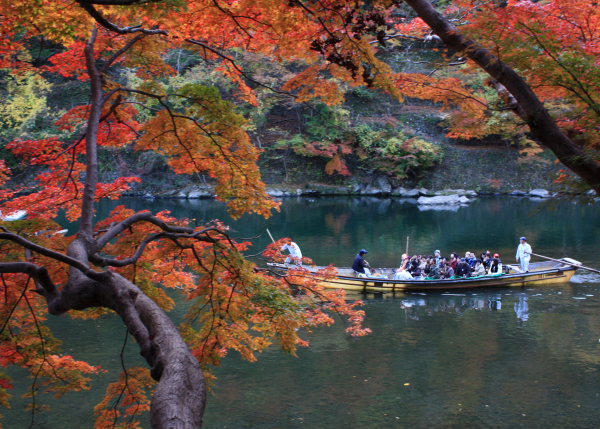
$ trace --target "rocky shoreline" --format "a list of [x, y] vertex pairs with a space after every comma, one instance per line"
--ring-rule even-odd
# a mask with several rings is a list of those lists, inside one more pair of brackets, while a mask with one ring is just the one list
[[[379, 180], [371, 184], [363, 184], [355, 183], [350, 185], [308, 184], [300, 186], [286, 185], [270, 185], [267, 190], [268, 194], [275, 198], [329, 196], [369, 196], [409, 198], [416, 199], [419, 204], [427, 205], [454, 204], [468, 204], [472, 198], [480, 196], [494, 196], [501, 195], [517, 197], [525, 197], [542, 199], [566, 197], [576, 195], [583, 195], [594, 198], [596, 194], [593, 190], [582, 194], [551, 191], [544, 189], [516, 190], [500, 192], [460, 189], [452, 189], [432, 190], [421, 187], [417, 188], [394, 187], [386, 180]], [[152, 199], [157, 198], [192, 199], [211, 199], [216, 197], [214, 186], [206, 184], [204, 185], [189, 185], [180, 189], [160, 191], [155, 193], [145, 192], [130, 192], [125, 195]]]

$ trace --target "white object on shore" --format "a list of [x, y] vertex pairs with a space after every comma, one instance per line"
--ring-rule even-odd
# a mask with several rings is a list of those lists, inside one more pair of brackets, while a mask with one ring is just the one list
[[7, 215], [5, 215], [0, 212], [0, 220], [5, 221], [13, 221], [20, 220], [24, 219], [27, 215], [27, 211], [23, 210], [19, 210]]
[[471, 200], [465, 196], [460, 196], [456, 194], [451, 195], [439, 196], [430, 197], [426, 197], [422, 196], [417, 199], [417, 204], [422, 205], [452, 205], [467, 204], [471, 202]]
[[544, 189], [534, 189], [529, 191], [528, 195], [534, 197], [543, 198], [547, 198], [551, 197], [551, 196], [550, 192]]

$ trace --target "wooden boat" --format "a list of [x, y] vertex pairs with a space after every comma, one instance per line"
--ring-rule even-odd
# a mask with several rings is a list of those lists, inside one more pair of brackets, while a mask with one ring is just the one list
[[[337, 276], [332, 279], [322, 279], [321, 283], [325, 288], [339, 289], [367, 293], [376, 293], [434, 290], [465, 289], [489, 287], [512, 287], [537, 286], [569, 282], [581, 262], [568, 258], [562, 258], [558, 262], [550, 261], [530, 263], [530, 272], [521, 272], [516, 265], [505, 265], [509, 268], [507, 273], [496, 274], [477, 277], [444, 279], [428, 279], [392, 280], [395, 269], [385, 268], [376, 270], [389, 278], [357, 277], [351, 268], [337, 268]], [[298, 267], [281, 264], [268, 264], [271, 268], [286, 272], [290, 268]], [[310, 273], [318, 277], [318, 271], [326, 267], [312, 266], [304, 267]]]

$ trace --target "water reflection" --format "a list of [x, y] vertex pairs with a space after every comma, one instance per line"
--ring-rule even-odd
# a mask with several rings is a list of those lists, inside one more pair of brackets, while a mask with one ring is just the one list
[[401, 308], [404, 309], [411, 318], [417, 320], [423, 315], [431, 317], [438, 312], [446, 312], [461, 315], [470, 310], [483, 311], [498, 311], [502, 309], [502, 298], [500, 295], [480, 296], [469, 296], [458, 294], [441, 294], [440, 297], [428, 299], [427, 298], [405, 299], [401, 299]]
[[[501, 293], [472, 293], [468, 294], [452, 293], [443, 293], [436, 295], [428, 296], [424, 293], [419, 293], [421, 296], [413, 298], [404, 298], [400, 299], [400, 308], [406, 313], [407, 317], [413, 320], [419, 320], [423, 317], [434, 317], [436, 313], [442, 312], [449, 313], [456, 315], [463, 315], [469, 311], [497, 312], [503, 310], [503, 297]], [[512, 306], [518, 322], [527, 322], [530, 316], [529, 303], [529, 297], [523, 293], [516, 294], [505, 294], [509, 296], [504, 296], [504, 302], [510, 304], [504, 306], [505, 311]], [[532, 296], [542, 296], [542, 294], [536, 294]], [[576, 299], [580, 297], [572, 297]]]
[[475, 200], [468, 206], [456, 206], [455, 210], [423, 210], [409, 199], [364, 197], [336, 198], [290, 198], [284, 200], [280, 210], [267, 220], [255, 215], [233, 221], [224, 210], [224, 205], [211, 200], [149, 200], [130, 198], [117, 202], [104, 202], [99, 209], [101, 217], [117, 204], [124, 204], [136, 210], [170, 210], [174, 216], [195, 219], [200, 223], [219, 218], [231, 225], [234, 236], [247, 237], [261, 236], [254, 241], [254, 253], [271, 243], [265, 228], [270, 230], [276, 239], [286, 236], [293, 236], [305, 255], [322, 265], [333, 264], [340, 266], [348, 266], [360, 248], [368, 248], [371, 264], [379, 266], [397, 266], [406, 245], [406, 237], [410, 236], [410, 253], [429, 254], [440, 248], [445, 256], [454, 251], [461, 254], [468, 250], [477, 253], [487, 249], [500, 253], [511, 262], [520, 236], [526, 234], [537, 253], [560, 257], [570, 256], [592, 266], [597, 265], [598, 245], [600, 241], [600, 213], [595, 207], [563, 201], [539, 202], [515, 198], [483, 198]]
[[[414, 293], [392, 297], [365, 297], [366, 324], [374, 333], [358, 340], [347, 336], [341, 323], [305, 335], [313, 347], [299, 351], [299, 360], [274, 348], [263, 353], [257, 363], [247, 363], [233, 352], [216, 371], [218, 380], [209, 396], [205, 420], [205, 428], [289, 428], [336, 429], [342, 427], [368, 429], [413, 427], [422, 428], [494, 427], [499, 428], [597, 427], [600, 415], [600, 276], [579, 272], [571, 284], [525, 289], [490, 289], [452, 293]], [[99, 210], [105, 214], [112, 206], [123, 203], [137, 210], [170, 210], [174, 216], [196, 219], [200, 222], [216, 218], [232, 224], [234, 234], [244, 238], [262, 234], [251, 251], [257, 252], [271, 242], [264, 231], [268, 227], [276, 238], [292, 235], [307, 256], [322, 264], [348, 265], [359, 248], [368, 248], [372, 264], [396, 267], [409, 235], [411, 252], [428, 253], [439, 247], [443, 253], [490, 250], [513, 257], [518, 237], [526, 233], [538, 254], [573, 257], [590, 266], [599, 266], [600, 214], [596, 207], [561, 201], [552, 204], [515, 198], [483, 198], [455, 211], [420, 210], [413, 202], [399, 199], [357, 198], [285, 199], [280, 211], [268, 220], [252, 215], [232, 223], [220, 204], [205, 200], [151, 200], [131, 199], [103, 204]], [[122, 335], [112, 335], [123, 327], [119, 319], [97, 329], [107, 337], [81, 336], [82, 323], [56, 319], [60, 337], [76, 358], [96, 356], [92, 363], [104, 366], [110, 355], [117, 367]], [[104, 394], [103, 388], [76, 396], [81, 409], [74, 411], [67, 400], [58, 421], [49, 421], [46, 427], [89, 427], [94, 406]], [[14, 425], [16, 411], [6, 422]], [[88, 321], [90, 326], [109, 321]]]
[[[313, 347], [300, 351], [301, 360], [294, 360], [274, 351], [268, 352], [258, 364], [249, 364], [233, 359], [217, 372], [221, 379], [211, 398], [207, 418], [208, 428], [291, 428], [306, 427], [326, 429], [344, 427], [352, 428], [413, 427], [594, 427], [600, 417], [597, 401], [600, 397], [598, 373], [600, 369], [600, 298], [600, 285], [592, 284], [575, 288], [568, 284], [545, 288], [488, 290], [460, 293], [412, 293], [389, 298], [369, 297], [366, 301], [367, 323], [374, 331], [373, 336], [357, 339], [347, 338], [341, 326], [318, 330], [309, 338]], [[593, 296], [581, 301], [572, 299], [585, 293]], [[237, 411], [222, 415], [225, 409]], [[259, 394], [245, 393], [247, 388]]]
[[514, 310], [516, 314], [519, 321], [526, 322], [529, 318], [529, 311], [528, 298], [525, 296], [520, 295], [518, 302], [514, 304]]

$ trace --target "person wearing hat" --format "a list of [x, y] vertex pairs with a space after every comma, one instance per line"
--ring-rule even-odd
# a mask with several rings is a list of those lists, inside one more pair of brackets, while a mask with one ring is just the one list
[[440, 250], [435, 250], [434, 255], [434, 259], [437, 266], [440, 267], [440, 264], [442, 259]]
[[490, 265], [489, 272], [491, 274], [496, 274], [501, 273], [503, 272], [503, 268], [499, 253], [494, 253], [492, 261]]
[[529, 272], [529, 262], [531, 258], [532, 248], [527, 242], [526, 237], [520, 237], [520, 243], [517, 250], [516, 255], [516, 261], [520, 263], [521, 271], [525, 272]]
[[352, 268], [358, 275], [370, 275], [369, 267], [369, 263], [364, 259], [364, 255], [368, 253], [368, 251], [362, 248], [357, 255], [353, 263]]

